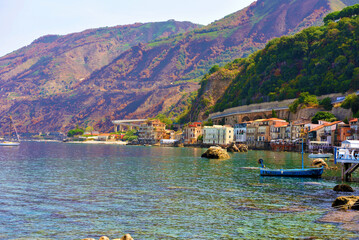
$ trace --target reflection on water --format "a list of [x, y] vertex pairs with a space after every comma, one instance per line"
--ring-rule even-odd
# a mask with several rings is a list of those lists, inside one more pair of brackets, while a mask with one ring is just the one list
[[[342, 229], [336, 225], [316, 221], [331, 209], [331, 203], [338, 195], [331, 190], [337, 183], [331, 180], [319, 179], [284, 178], [260, 177], [257, 163], [257, 158], [264, 158], [266, 166], [276, 168], [294, 168], [301, 167], [301, 155], [297, 153], [283, 153], [264, 151], [255, 151], [233, 154], [229, 161], [200, 159], [203, 149], [181, 148], [164, 148], [148, 147], [24, 142], [20, 148], [0, 148], [0, 184], [1, 188], [0, 203], [0, 239], [26, 238], [69, 239], [79, 239], [107, 235], [112, 238], [129, 233], [136, 239], [219, 239], [301, 238], [318, 237], [326, 239], [353, 238], [357, 237], [357, 233]], [[323, 176], [340, 176], [339, 170], [324, 171]], [[305, 165], [310, 166], [310, 160], [305, 156]], [[351, 184], [355, 188], [359, 185]]]

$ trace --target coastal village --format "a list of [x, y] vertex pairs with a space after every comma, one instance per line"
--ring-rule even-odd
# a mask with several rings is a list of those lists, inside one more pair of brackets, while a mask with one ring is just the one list
[[[58, 0], [55, 5], [33, 0], [31, 4], [7, 2], [1, 9], [10, 27], [3, 28], [6, 54], [0, 58], [0, 109], [1, 183], [0, 239], [76, 239], [89, 240], [180, 239], [359, 239], [359, 0], [250, 0], [238, 10], [234, 3], [208, 1], [198, 4], [174, 1], [169, 4], [142, 1], [121, 3], [117, 1], [87, 2], [86, 6]], [[51, 23], [49, 34], [33, 39], [31, 43], [16, 50], [6, 42], [29, 39], [26, 33], [38, 34], [45, 23]], [[92, 26], [95, 22], [98, 27], [80, 30], [81, 26]], [[131, 25], [132, 17], [139, 18]], [[206, 23], [199, 19], [202, 13]], [[181, 21], [172, 19], [181, 16]], [[67, 27], [75, 27], [76, 32]]]
[[[90, 143], [111, 143], [135, 145], [165, 146], [208, 147], [217, 145], [224, 147], [234, 144], [244, 144], [250, 149], [282, 151], [301, 151], [303, 141], [306, 151], [311, 152], [315, 152], [320, 149], [326, 152], [332, 152], [334, 146], [340, 146], [343, 141], [348, 140], [359, 140], [359, 123], [358, 118], [331, 121], [319, 120], [314, 124], [311, 118], [303, 119], [295, 119], [291, 121], [277, 117], [277, 115], [286, 116], [290, 109], [283, 107], [276, 109], [257, 110], [255, 116], [259, 119], [249, 120], [247, 116], [249, 112], [232, 113], [230, 114], [212, 115], [212, 118], [203, 122], [193, 122], [185, 124], [175, 124], [167, 125], [159, 119], [114, 120], [114, 133], [100, 133], [96, 131], [85, 131], [73, 138], [69, 138], [65, 141], [71, 141], [73, 140]], [[320, 111], [315, 109], [311, 109], [313, 113]], [[260, 116], [270, 116], [267, 118], [260, 118]], [[241, 122], [241, 118], [247, 120]], [[344, 97], [339, 99], [343, 101]]]

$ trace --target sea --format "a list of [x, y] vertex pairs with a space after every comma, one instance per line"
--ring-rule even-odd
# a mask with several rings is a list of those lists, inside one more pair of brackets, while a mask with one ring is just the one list
[[[0, 147], [0, 239], [71, 239], [98, 238], [105, 235], [111, 239], [119, 238], [128, 232], [135, 240], [150, 239], [341, 239], [359, 239], [359, 215], [342, 221], [338, 217], [332, 221], [324, 216], [338, 211], [330, 206], [337, 196], [356, 194], [337, 193], [332, 190], [334, 186], [340, 183], [340, 166], [329, 161], [330, 170], [325, 170], [322, 179], [304, 178], [264, 177], [259, 176], [258, 158], [264, 159], [265, 165], [272, 168], [301, 168], [301, 154], [290, 152], [252, 151], [245, 153], [231, 153], [231, 158], [227, 160], [212, 160], [200, 158], [205, 149], [195, 148], [168, 148], [164, 147], [79, 144], [55, 142], [22, 142], [19, 147]], [[359, 188], [358, 181], [349, 184], [358, 192]], [[311, 161], [305, 153], [305, 166], [309, 166]], [[358, 173], [354, 173], [354, 178], [358, 178]]]

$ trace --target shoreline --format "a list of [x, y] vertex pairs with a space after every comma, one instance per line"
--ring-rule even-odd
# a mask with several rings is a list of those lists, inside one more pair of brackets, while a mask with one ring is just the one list
[[113, 145], [125, 145], [123, 146], [127, 145], [127, 142], [117, 141], [68, 141], [63, 143], [78, 144], [96, 144]]

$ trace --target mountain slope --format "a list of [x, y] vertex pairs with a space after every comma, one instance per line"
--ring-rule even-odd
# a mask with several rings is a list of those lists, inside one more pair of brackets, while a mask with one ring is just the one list
[[[125, 51], [115, 51], [111, 44], [106, 45], [103, 41], [96, 42], [96, 36], [93, 36], [93, 42], [99, 44], [95, 52], [103, 53], [106, 57], [101, 58], [102, 54], [95, 54], [98, 58], [92, 58], [93, 54], [89, 52], [72, 51], [66, 58], [67, 64], [63, 65], [63, 61], [53, 59], [50, 53], [50, 58], [45, 54], [40, 55], [38, 60], [24, 58], [15, 65], [4, 63], [23, 55], [22, 50], [6, 56], [0, 62], [1, 89], [0, 94], [2, 105], [0, 109], [2, 116], [9, 112], [16, 116], [22, 127], [19, 131], [35, 131], [66, 130], [80, 123], [96, 125], [103, 130], [107, 130], [111, 127], [110, 120], [121, 118], [149, 117], [167, 109], [181, 109], [181, 105], [189, 95], [199, 87], [197, 83], [213, 64], [223, 65], [236, 58], [247, 56], [254, 51], [264, 47], [266, 42], [272, 38], [297, 32], [306, 27], [320, 24], [324, 15], [333, 10], [333, 6], [339, 8], [346, 5], [338, 0], [259, 0], [246, 8], [209, 25], [192, 31], [155, 40], [147, 44], [140, 44]], [[62, 39], [50, 36], [34, 44], [45, 44], [60, 43], [57, 47], [52, 48], [54, 52], [62, 50]], [[62, 74], [56, 72], [56, 67], [69, 70]], [[93, 64], [101, 61], [106, 58], [103, 64]], [[84, 42], [78, 41], [79, 46]], [[106, 56], [110, 51], [111, 57]], [[75, 67], [79, 64], [84, 67]], [[196, 27], [192, 25], [187, 29]]]
[[[143, 24], [139, 23], [131, 25], [101, 28], [88, 30], [78, 33], [69, 34], [64, 36], [50, 35], [41, 37], [29, 45], [5, 56], [0, 59], [0, 80], [1, 88], [11, 95], [11, 92], [24, 98], [31, 98], [37, 95], [44, 97], [65, 92], [89, 76], [94, 71], [108, 64], [116, 57], [131, 47], [141, 43], [146, 43], [162, 37], [166, 37], [191, 30], [197, 28], [198, 25], [187, 22], [166, 21], [168, 22], [150, 23]], [[26, 90], [21, 87], [26, 84]]]
[[[210, 112], [221, 111], [225, 109], [255, 102], [270, 101], [295, 98], [302, 92], [307, 92], [318, 95], [356, 90], [359, 88], [359, 49], [357, 43], [359, 39], [359, 17], [355, 16], [351, 18], [343, 18], [337, 22], [329, 22], [326, 26], [308, 28], [293, 36], [286, 36], [270, 41], [265, 48], [244, 59], [239, 59], [208, 75], [202, 81], [198, 96], [190, 112], [191, 116], [201, 119], [206, 118]], [[224, 84], [220, 91], [216, 87], [219, 83]], [[354, 6], [359, 9], [359, 5]], [[212, 96], [216, 96], [215, 100]]]

